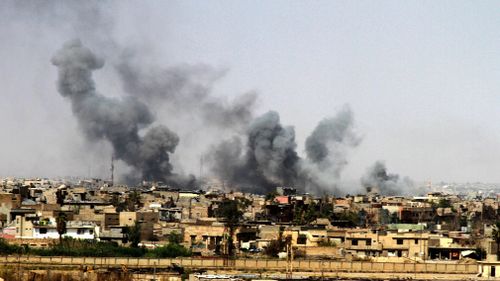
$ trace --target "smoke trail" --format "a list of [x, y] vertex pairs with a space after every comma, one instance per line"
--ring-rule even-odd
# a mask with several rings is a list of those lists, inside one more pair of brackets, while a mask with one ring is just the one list
[[52, 58], [52, 63], [59, 68], [58, 90], [61, 95], [71, 101], [72, 110], [77, 119], [82, 131], [89, 140], [96, 140], [105, 139], [111, 143], [116, 158], [122, 160], [140, 173], [142, 179], [172, 183], [172, 166], [169, 161], [169, 153], [173, 153], [179, 141], [178, 136], [163, 125], [150, 128], [142, 138], [137, 131], [148, 126], [154, 121], [153, 115], [145, 104], [132, 97], [126, 97], [122, 99], [116, 99], [108, 98], [97, 93], [92, 76], [92, 71], [102, 68], [104, 64], [103, 60], [95, 55], [78, 40], [74, 40], [66, 43]]
[[369, 192], [376, 192], [382, 195], [387, 195], [391, 196], [398, 195], [402, 195], [411, 193], [414, 187], [414, 183], [407, 177], [400, 181], [399, 175], [395, 174], [389, 174], [384, 163], [379, 161], [378, 160], [375, 164], [368, 169], [366, 175], [361, 178], [361, 182], [364, 188]]

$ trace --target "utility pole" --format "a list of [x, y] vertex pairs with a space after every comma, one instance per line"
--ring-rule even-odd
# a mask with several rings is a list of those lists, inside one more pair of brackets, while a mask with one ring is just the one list
[[111, 186], [114, 186], [114, 152], [111, 157], [111, 165], [110, 169], [111, 175]]
[[287, 259], [287, 267], [286, 278], [288, 279], [292, 279], [293, 265], [293, 261], [294, 257], [292, 243], [292, 236], [287, 236], [286, 241]]

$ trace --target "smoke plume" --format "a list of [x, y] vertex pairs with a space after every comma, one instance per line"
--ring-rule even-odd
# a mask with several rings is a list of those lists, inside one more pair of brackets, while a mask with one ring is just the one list
[[212, 94], [212, 90], [214, 83], [224, 76], [227, 71], [214, 68], [205, 64], [191, 65], [183, 65], [164, 68], [155, 66], [144, 62], [129, 49], [127, 55], [123, 55], [115, 67], [123, 83], [123, 87], [128, 94], [138, 97], [146, 103], [156, 107], [167, 106], [170, 112], [183, 113], [196, 113], [195, 118], [201, 118], [203, 124], [224, 128], [239, 128], [251, 121], [257, 97], [255, 93], [251, 92], [238, 96], [233, 101], [229, 102]]
[[[298, 161], [300, 160], [296, 152], [295, 133], [293, 127], [285, 127], [281, 125], [279, 114], [274, 111], [270, 111], [261, 116], [254, 119], [246, 131], [245, 139], [243, 142], [241, 137], [235, 137], [230, 140], [222, 142], [214, 148], [209, 154], [209, 159], [212, 163], [212, 171], [231, 184], [245, 190], [260, 193], [264, 193], [269, 192], [272, 187], [283, 185], [292, 185], [296, 183], [298, 176]], [[246, 142], [245, 146], [242, 144]]]
[[339, 181], [341, 172], [347, 163], [346, 157], [348, 148], [355, 147], [360, 143], [360, 139], [354, 131], [354, 121], [352, 111], [347, 106], [334, 117], [325, 119], [321, 121], [306, 142], [307, 159], [301, 159], [296, 152], [295, 132], [293, 127], [281, 125], [278, 112], [271, 111], [254, 119], [247, 129], [244, 136], [238, 136], [223, 142], [213, 148], [208, 157], [212, 164], [212, 171], [221, 178], [236, 186], [245, 190], [260, 193], [267, 193], [277, 186], [293, 186], [299, 189], [318, 194], [324, 192], [335, 193], [339, 191], [337, 185]]
[[52, 63], [59, 68], [58, 91], [64, 97], [70, 100], [73, 112], [77, 119], [80, 127], [87, 139], [94, 141], [103, 139], [109, 141], [112, 145], [115, 158], [122, 160], [134, 169], [134, 173], [139, 173], [142, 180], [162, 181], [173, 184], [172, 166], [169, 161], [169, 155], [174, 152], [180, 138], [173, 132], [164, 126], [150, 127], [144, 136], [139, 135], [139, 129], [145, 129], [153, 123], [154, 119], [153, 115], [147, 106], [134, 97], [128, 96], [122, 99], [109, 98], [97, 93], [92, 76], [92, 72], [103, 67], [104, 61], [95, 55], [78, 40], [74, 40], [66, 43], [52, 58]]
[[414, 183], [407, 177], [400, 179], [399, 175], [393, 174], [388, 173], [385, 164], [382, 162], [378, 161], [368, 169], [366, 175], [361, 178], [361, 182], [363, 186], [367, 192], [375, 192], [384, 195], [392, 196], [397, 195], [403, 195], [411, 193], [414, 187]]
[[347, 158], [347, 154], [348, 150], [359, 145], [362, 138], [358, 136], [354, 129], [354, 117], [350, 107], [346, 106], [333, 117], [322, 119], [311, 134], [306, 140], [305, 145], [307, 160], [303, 166], [306, 171], [304, 174], [308, 179], [306, 182], [308, 191], [316, 192], [335, 191], [341, 175], [342, 171], [348, 163]]

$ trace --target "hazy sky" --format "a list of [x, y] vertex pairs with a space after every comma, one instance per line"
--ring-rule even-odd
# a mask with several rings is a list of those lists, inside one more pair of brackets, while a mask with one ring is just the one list
[[[500, 2], [496, 1], [101, 1], [97, 4], [81, 1], [0, 1], [0, 8], [0, 176], [107, 175], [109, 147], [105, 144], [89, 144], [82, 138], [68, 103], [56, 91], [57, 72], [49, 60], [65, 41], [77, 37], [107, 59], [114, 56], [115, 45], [143, 49], [148, 58], [161, 65], [196, 64], [201, 63], [228, 70], [227, 75], [215, 84], [214, 94], [227, 97], [254, 90], [260, 94], [257, 112], [273, 109], [279, 112], [283, 123], [295, 126], [299, 153], [303, 154], [304, 140], [322, 118], [334, 115], [344, 104], [349, 104], [355, 114], [357, 132], [364, 136], [362, 143], [348, 154], [349, 165], [341, 177], [346, 180], [357, 180], [375, 160], [384, 160], [390, 171], [411, 177], [415, 180], [500, 182]], [[105, 68], [95, 73], [99, 91], [108, 96], [121, 96], [121, 89], [111, 68]], [[198, 172], [198, 165], [183, 164], [184, 171]], [[182, 163], [182, 155], [176, 154], [177, 162]]]

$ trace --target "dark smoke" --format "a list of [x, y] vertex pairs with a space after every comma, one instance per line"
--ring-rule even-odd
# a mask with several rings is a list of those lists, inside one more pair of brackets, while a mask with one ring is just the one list
[[278, 112], [271, 111], [253, 120], [246, 131], [246, 135], [222, 142], [209, 153], [209, 159], [212, 163], [212, 171], [230, 184], [245, 190], [260, 193], [267, 193], [277, 186], [293, 186], [298, 189], [318, 194], [326, 192], [335, 194], [339, 192], [338, 184], [341, 172], [347, 163], [346, 159], [347, 149], [356, 146], [360, 143], [360, 139], [354, 131], [353, 113], [346, 107], [334, 117], [321, 121], [306, 142], [307, 159], [302, 159], [297, 155], [294, 128], [281, 125]]
[[239, 128], [251, 121], [257, 97], [256, 93], [246, 93], [229, 102], [212, 94], [212, 90], [214, 83], [225, 75], [226, 70], [218, 70], [210, 66], [201, 64], [197, 65], [183, 65], [166, 68], [156, 67], [140, 61], [138, 57], [129, 50], [128, 54], [121, 57], [116, 69], [123, 82], [125, 91], [131, 95], [136, 96], [148, 104], [156, 106], [170, 106], [170, 111], [180, 111], [180, 113], [195, 112], [202, 119], [204, 124], [227, 128]]
[[292, 185], [296, 183], [298, 178], [298, 163], [300, 159], [296, 152], [295, 133], [293, 127], [285, 127], [281, 125], [278, 112], [271, 111], [263, 115], [254, 119], [248, 128], [246, 134], [246, 143], [245, 147], [241, 138], [235, 137], [231, 140], [222, 142], [209, 153], [209, 159], [212, 163], [212, 171], [230, 184], [245, 190], [260, 193], [266, 193], [270, 191], [272, 187], [283, 185]]
[[263, 176], [268, 179], [270, 183], [286, 185], [294, 184], [297, 179], [297, 164], [299, 158], [296, 152], [295, 133], [294, 128], [290, 126], [284, 127], [280, 124], [280, 118], [278, 113], [274, 111], [270, 111], [254, 120], [250, 126], [248, 133], [247, 155], [246, 156], [248, 168], [261, 171]]
[[362, 177], [361, 182], [364, 188], [369, 192], [375, 192], [382, 195], [394, 196], [395, 195], [403, 195], [408, 194], [413, 192], [414, 184], [410, 179], [406, 177], [402, 180], [401, 180], [398, 174], [392, 174], [388, 173], [385, 165], [383, 162], [377, 161], [373, 166], [368, 169], [366, 175]]
[[314, 192], [334, 192], [335, 194], [340, 177], [342, 171], [348, 163], [347, 158], [347, 153], [349, 149], [358, 146], [361, 141], [361, 139], [354, 130], [354, 117], [350, 108], [346, 106], [333, 117], [324, 119], [319, 123], [310, 136], [306, 139], [305, 146], [307, 157], [307, 162], [302, 166], [306, 171], [304, 175], [309, 179], [306, 182], [307, 186], [307, 190]]
[[112, 145], [115, 158], [122, 160], [135, 169], [134, 173], [140, 173], [141, 179], [156, 181], [162, 181], [173, 184], [172, 166], [169, 161], [169, 154], [174, 152], [179, 140], [177, 135], [164, 126], [151, 127], [142, 138], [139, 134], [139, 130], [148, 127], [154, 121], [154, 117], [146, 105], [133, 97], [126, 97], [122, 99], [108, 98], [96, 92], [94, 82], [92, 78], [92, 72], [103, 67], [104, 61], [95, 55], [78, 40], [67, 42], [52, 58], [52, 63], [57, 66], [59, 75], [58, 84], [58, 89], [61, 95], [71, 101], [72, 111], [77, 118], [79, 126], [87, 138], [93, 141], [103, 139], [109, 141]]

